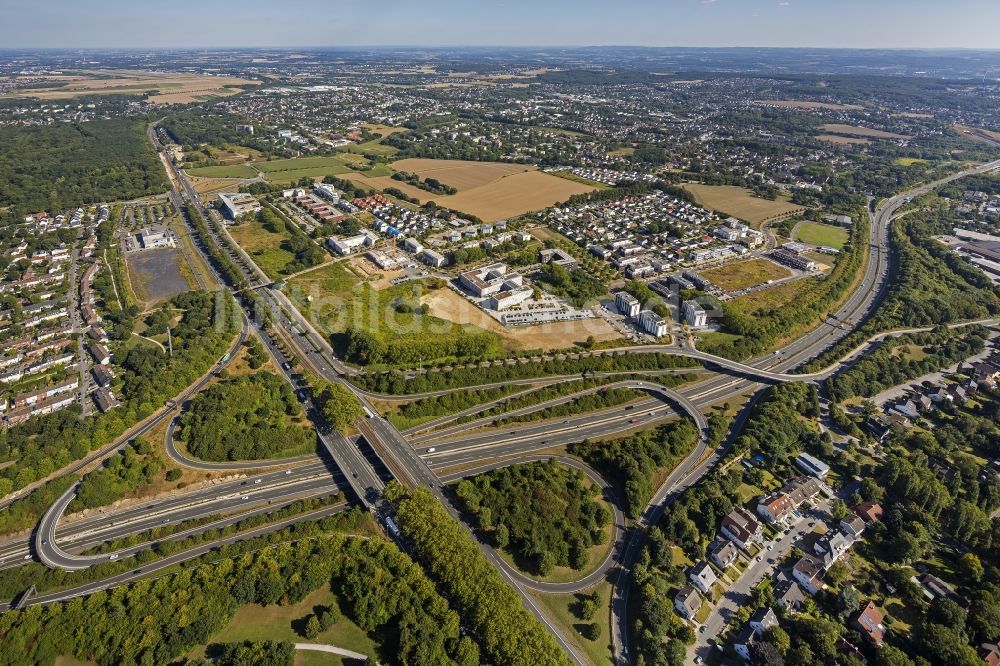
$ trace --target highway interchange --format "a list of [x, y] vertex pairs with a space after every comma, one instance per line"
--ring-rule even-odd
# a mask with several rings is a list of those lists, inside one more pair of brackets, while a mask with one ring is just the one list
[[[310, 418], [317, 424], [321, 455], [284, 460], [211, 463], [193, 460], [173, 445], [174, 411], [211, 379], [209, 373], [148, 421], [67, 471], [76, 474], [105, 459], [137, 436], [170, 418], [165, 441], [167, 454], [175, 464], [200, 470], [232, 472], [236, 477], [165, 498], [121, 508], [92, 511], [84, 517], [59, 522], [75, 495], [76, 483], [47, 510], [28, 543], [23, 539], [0, 544], [0, 569], [19, 566], [33, 555], [50, 567], [76, 571], [113, 559], [127, 558], [156, 545], [152, 540], [114, 552], [89, 552], [110, 540], [146, 533], [164, 525], [212, 518], [208, 526], [226, 526], [248, 516], [267, 513], [307, 497], [323, 497], [339, 492], [344, 500], [355, 499], [384, 522], [390, 509], [380, 495], [390, 476], [407, 486], [428, 486], [457, 518], [458, 514], [441, 486], [463, 477], [513, 463], [548, 458], [538, 452], [571, 442], [623, 433], [685, 414], [697, 423], [701, 436], [697, 446], [670, 474], [654, 495], [639, 521], [629, 528], [616, 506], [614, 545], [602, 566], [576, 582], [557, 584], [540, 583], [514, 569], [488, 545], [480, 543], [482, 550], [577, 663], [582, 661], [571, 642], [526, 593], [526, 589], [559, 592], [581, 591], [604, 577], [613, 581], [612, 640], [618, 663], [630, 663], [627, 616], [630, 572], [646, 535], [672, 497], [704, 476], [723, 455], [751, 409], [753, 398], [741, 412], [725, 442], [709, 451], [705, 411], [712, 405], [755, 392], [764, 383], [823, 380], [864, 352], [864, 346], [822, 371], [806, 374], [792, 372], [855, 330], [875, 308], [889, 278], [888, 234], [894, 216], [910, 199], [954, 179], [1000, 166], [996, 161], [890, 198], [870, 212], [871, 246], [865, 271], [855, 291], [823, 324], [784, 347], [781, 351], [740, 364], [679, 345], [652, 345], [613, 351], [648, 353], [658, 351], [688, 357], [725, 374], [710, 375], [698, 368], [670, 371], [695, 373], [699, 379], [672, 389], [650, 380], [629, 379], [607, 385], [647, 392], [649, 397], [621, 406], [550, 422], [518, 423], [484, 432], [491, 418], [430, 430], [494, 406], [491, 402], [402, 433], [386, 419], [374, 415], [373, 399], [414, 399], [420, 395], [383, 396], [356, 388], [347, 378], [358, 372], [339, 361], [326, 341], [230, 238], [221, 225], [208, 224], [214, 240], [240, 267], [278, 334], [265, 330], [258, 312], [247, 311], [234, 351], [250, 334], [260, 339], [286, 379], [298, 393]], [[330, 506], [178, 553], [93, 584], [27, 599], [27, 603], [48, 603], [120, 584], [203, 554], [207, 549], [345, 509], [351, 502], [340, 501]], [[293, 369], [300, 363], [324, 380], [346, 385], [374, 416], [358, 421], [361, 439], [345, 437], [326, 426], [302, 374]], [[213, 219], [193, 190], [185, 174], [167, 161], [174, 188], [170, 196], [179, 211], [190, 201], [208, 222]], [[581, 469], [612, 498], [614, 492], [598, 474], [575, 459], [561, 457], [562, 463]], [[509, 414], [520, 415], [566, 402], [598, 388], [594, 387]], [[527, 387], [581, 378], [575, 375], [509, 382]], [[177, 539], [209, 528], [200, 524], [166, 538]], [[148, 135], [159, 150], [163, 150], [153, 124]]]

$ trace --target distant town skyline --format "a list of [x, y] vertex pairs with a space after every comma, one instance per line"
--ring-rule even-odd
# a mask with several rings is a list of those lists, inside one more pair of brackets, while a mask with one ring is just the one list
[[934, 0], [713, 0], [620, 0], [612, 4], [598, 0], [501, 0], [486, 4], [461, 0], [390, 0], [341, 2], [337, 0], [302, 0], [286, 5], [267, 0], [176, 0], [167, 4], [142, 0], [47, 1], [5, 0], [0, 11], [0, 46], [7, 48], [104, 48], [359, 46], [594, 46], [601, 45], [739, 47], [942, 48], [1000, 49], [1000, 3], [995, 0], [957, 0], [944, 4]]

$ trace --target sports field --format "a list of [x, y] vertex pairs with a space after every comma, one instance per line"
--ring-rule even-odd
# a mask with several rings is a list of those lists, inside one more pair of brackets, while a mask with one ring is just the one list
[[846, 243], [849, 235], [846, 229], [830, 225], [813, 222], [802, 222], [798, 227], [796, 234], [796, 239], [802, 242], [812, 245], [841, 249]]
[[755, 197], [750, 190], [735, 186], [719, 186], [692, 183], [682, 186], [694, 195], [698, 203], [704, 207], [712, 209], [720, 213], [738, 218], [758, 229], [765, 220], [803, 210], [803, 207], [789, 202], [786, 197], [780, 196], [774, 201]]
[[908, 139], [908, 136], [864, 127], [841, 124], [826, 124], [821, 127], [826, 132], [851, 136], [857, 136], [887, 139]]
[[87, 95], [108, 94], [141, 95], [150, 91], [149, 101], [155, 104], [188, 103], [239, 93], [245, 86], [260, 85], [257, 81], [233, 77], [121, 70], [87, 70], [76, 73], [46, 77], [56, 87], [28, 88], [19, 90], [8, 96], [31, 97], [46, 100], [67, 99]]
[[792, 275], [788, 269], [769, 260], [761, 258], [746, 261], [730, 263], [710, 270], [701, 271], [701, 275], [725, 291], [734, 291], [763, 284], [770, 280], [778, 280]]

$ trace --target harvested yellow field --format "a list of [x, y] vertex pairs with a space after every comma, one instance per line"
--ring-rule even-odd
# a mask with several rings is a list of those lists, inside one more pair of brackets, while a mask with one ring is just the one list
[[390, 165], [397, 171], [413, 172], [422, 178], [430, 177], [461, 191], [483, 186], [510, 175], [533, 170], [535, 166], [506, 163], [468, 161], [460, 160], [442, 160], [419, 158], [409, 158], [394, 162]]
[[757, 197], [750, 190], [735, 186], [719, 186], [690, 183], [682, 186], [692, 193], [701, 206], [712, 209], [720, 213], [738, 218], [745, 221], [753, 227], [758, 227], [767, 220], [805, 210], [802, 206], [790, 203], [787, 198], [780, 196], [774, 201]]
[[222, 191], [235, 191], [239, 188], [239, 183], [234, 183], [233, 179], [203, 178], [196, 178], [192, 177], [191, 180], [193, 189], [200, 195], [215, 193]]
[[826, 132], [845, 135], [887, 139], [908, 139], [912, 137], [895, 133], [863, 127], [840, 124], [826, 124], [821, 126]]
[[404, 182], [395, 180], [388, 176], [374, 177], [368, 177], [363, 174], [356, 172], [344, 174], [338, 177], [352, 181], [364, 186], [381, 190], [388, 188], [395, 188], [407, 195], [418, 199], [423, 202], [435, 196], [431, 193]]
[[95, 70], [72, 75], [48, 77], [54, 82], [65, 83], [59, 87], [31, 88], [18, 90], [10, 96], [27, 97], [50, 100], [64, 99], [93, 94], [121, 94], [140, 95], [149, 91], [156, 91], [148, 99], [153, 103], [164, 104], [193, 102], [214, 97], [236, 94], [245, 86], [259, 85], [259, 82], [235, 77], [222, 77], [172, 73], [161, 73], [123, 70]]
[[816, 138], [821, 141], [842, 145], [862, 145], [871, 143], [867, 139], [856, 137], [850, 137], [834, 135], [818, 135]]
[[789, 100], [756, 100], [757, 103], [785, 108], [804, 110], [820, 109], [831, 110], [858, 110], [864, 107], [852, 104], [841, 104], [811, 101]]
[[462, 212], [476, 216], [487, 222], [510, 218], [530, 212], [547, 208], [556, 203], [567, 200], [570, 196], [591, 192], [596, 188], [538, 171], [527, 171], [508, 176], [490, 184], [462, 191], [455, 195], [432, 199], [438, 204]]
[[622, 337], [603, 319], [597, 318], [582, 321], [556, 322], [532, 326], [507, 328], [450, 289], [439, 289], [431, 292], [421, 298], [421, 303], [428, 306], [431, 315], [462, 325], [472, 325], [497, 334], [503, 339], [505, 347], [512, 349], [559, 349], [585, 342], [590, 335], [598, 342], [617, 340]]

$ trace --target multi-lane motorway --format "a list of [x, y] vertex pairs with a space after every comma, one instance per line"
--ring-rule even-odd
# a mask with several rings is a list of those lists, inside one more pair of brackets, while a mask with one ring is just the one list
[[[538, 450], [590, 437], [599, 437], [649, 425], [680, 412], [690, 415], [705, 433], [705, 407], [757, 389], [762, 382], [822, 379], [838, 369], [840, 363], [817, 373], [797, 374], [792, 371], [850, 333], [873, 311], [890, 273], [887, 243], [891, 219], [909, 199], [962, 176], [1000, 166], [1000, 161], [948, 177], [887, 200], [870, 214], [871, 244], [869, 259], [858, 287], [829, 321], [785, 347], [781, 352], [740, 364], [687, 348], [654, 346], [622, 349], [626, 352], [662, 351], [687, 356], [736, 376], [716, 376], [672, 391], [651, 381], [630, 380], [620, 384], [649, 392], [658, 398], [549, 423], [510, 426], [499, 432], [464, 434], [468, 429], [483, 426], [482, 420], [407, 437], [386, 420], [374, 415], [369, 399], [374, 395], [358, 389], [345, 378], [354, 373], [336, 358], [326, 342], [279, 291], [271, 288], [252, 260], [211, 224], [209, 228], [216, 240], [244, 270], [259, 304], [263, 305], [295, 356], [323, 380], [339, 382], [351, 389], [373, 416], [358, 423], [367, 448], [326, 428], [301, 376], [290, 371], [293, 363], [257, 322], [245, 324], [239, 343], [251, 334], [259, 336], [285, 377], [302, 396], [308, 414], [317, 422], [321, 447], [335, 464], [335, 469], [307, 459], [280, 461], [284, 467], [294, 462], [301, 466], [223, 483], [159, 501], [157, 505], [96, 514], [58, 526], [59, 519], [75, 493], [72, 487], [46, 514], [35, 533], [34, 549], [45, 564], [73, 570], [132, 554], [151, 545], [143, 544], [112, 554], [80, 555], [108, 540], [151, 530], [160, 525], [211, 516], [233, 523], [235, 516], [266, 512], [300, 498], [332, 493], [339, 487], [349, 490], [380, 518], [387, 509], [380, 499], [384, 481], [376, 465], [407, 485], [429, 487], [457, 517], [440, 484], [458, 477], [454, 474], [439, 477], [438, 470], [463, 464], [467, 473], [531, 458]], [[639, 523], [628, 531], [616, 515], [617, 536], [612, 555], [597, 572], [574, 583], [561, 585], [559, 591], [572, 591], [593, 583], [588, 579], [614, 568], [613, 640], [619, 663], [630, 662], [626, 616], [630, 569], [642, 545], [645, 529], [655, 523], [668, 500], [706, 474], [725, 451], [725, 445], [711, 453], [703, 436], [696, 450], [677, 466], [658, 490]], [[542, 585], [510, 569], [486, 544], [481, 548], [575, 660], [580, 661], [569, 642], [522, 588]], [[207, 220], [211, 219], [183, 174], [168, 163], [175, 189], [171, 196], [179, 210], [187, 198]], [[168, 428], [168, 453], [178, 464], [217, 470], [260, 469], [272, 463], [199, 463], [173, 448]], [[27, 553], [23, 543], [0, 546], [0, 567], [18, 564]], [[79, 594], [133, 579], [136, 570], [75, 591]], [[63, 593], [36, 598], [33, 603], [69, 598]], [[153, 126], [149, 138], [161, 149]], [[311, 518], [307, 516], [289, 518], [284, 524]], [[571, 398], [563, 397], [542, 405], [559, 404]], [[745, 409], [733, 430], [749, 412]], [[196, 384], [186, 396], [201, 388]]]

